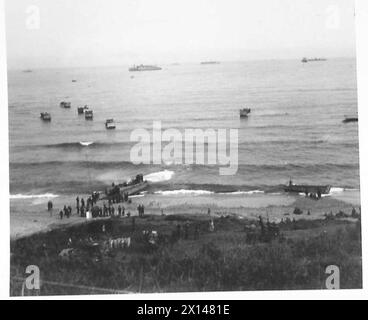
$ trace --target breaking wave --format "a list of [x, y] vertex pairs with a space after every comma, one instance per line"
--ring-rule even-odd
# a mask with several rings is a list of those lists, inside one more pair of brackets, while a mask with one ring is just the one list
[[172, 176], [173, 178], [174, 173], [173, 171], [165, 170], [163, 171], [155, 172], [144, 176], [144, 180], [154, 183], [157, 182], [161, 182], [171, 180]]
[[26, 195], [28, 194], [20, 194], [10, 195], [10, 199], [13, 200], [27, 199], [42, 198], [55, 198], [60, 196], [50, 193], [46, 193], [44, 194], [37, 194], [39, 195], [32, 194]]

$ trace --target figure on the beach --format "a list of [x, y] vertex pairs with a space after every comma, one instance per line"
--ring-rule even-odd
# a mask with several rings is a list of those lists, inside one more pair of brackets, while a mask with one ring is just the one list
[[259, 222], [261, 230], [261, 233], [263, 237], [265, 233], [265, 227], [264, 225], [262, 216], [259, 216]]
[[76, 204], [77, 214], [79, 214], [79, 200], [80, 202], [79, 197], [78, 195], [76, 199]]
[[141, 218], [141, 205], [139, 204], [137, 208], [139, 218], [140, 216]]
[[63, 218], [63, 212], [64, 211], [60, 210], [59, 214], [61, 221]]
[[51, 200], [49, 201], [48, 202], [47, 206], [49, 213], [50, 211], [50, 218], [52, 215], [53, 204]]
[[210, 221], [209, 227], [209, 231], [211, 232], [214, 232], [215, 230], [214, 222], [212, 218]]

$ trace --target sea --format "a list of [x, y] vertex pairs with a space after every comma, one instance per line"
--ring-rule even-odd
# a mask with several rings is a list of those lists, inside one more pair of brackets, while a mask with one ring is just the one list
[[[121, 183], [140, 173], [151, 183], [146, 193], [161, 195], [200, 194], [240, 195], [282, 192], [282, 186], [291, 179], [296, 183], [332, 185], [332, 192], [360, 191], [358, 123], [342, 123], [345, 116], [357, 116], [356, 59], [330, 59], [326, 61], [303, 63], [299, 60], [282, 60], [226, 62], [215, 64], [186, 63], [161, 65], [162, 71], [128, 72], [128, 66], [52, 69], [37, 69], [26, 72], [19, 70], [8, 70], [9, 119], [10, 197], [12, 201], [70, 196], [104, 190], [113, 183]], [[163, 130], [171, 128], [182, 132], [186, 129], [238, 129], [238, 168], [236, 174], [227, 176], [219, 174], [219, 165], [174, 163], [148, 164], [134, 164], [130, 158], [131, 148], [138, 143], [130, 140], [134, 129], [145, 129], [151, 133], [154, 121], [160, 121]], [[88, 122], [76, 109], [87, 104], [94, 113], [94, 119]], [[239, 118], [239, 108], [251, 108], [250, 116], [246, 119]], [[116, 130], [106, 130], [104, 122], [112, 117], [116, 125]], [[42, 122], [40, 112], [51, 112], [52, 122]], [[71, 109], [59, 107], [60, 101], [71, 101]]]

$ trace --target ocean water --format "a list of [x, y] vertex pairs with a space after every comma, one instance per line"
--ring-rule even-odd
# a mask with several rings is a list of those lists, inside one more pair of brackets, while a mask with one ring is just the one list
[[[297, 183], [330, 184], [337, 190], [359, 189], [358, 123], [343, 124], [344, 115], [357, 115], [356, 65], [354, 59], [331, 59], [325, 62], [302, 63], [296, 60], [272, 61], [225, 62], [214, 65], [186, 64], [164, 65], [161, 71], [128, 73], [128, 67], [111, 67], [68, 69], [41, 69], [28, 73], [13, 69], [8, 72], [9, 94], [10, 190], [12, 199], [49, 195], [67, 196], [103, 189], [112, 182], [120, 182], [142, 172], [152, 183], [149, 192], [160, 194], [200, 192], [209, 193], [227, 193], [272, 192], [291, 178]], [[132, 130], [143, 127], [152, 132], [153, 121], [161, 121], [162, 127], [183, 130], [188, 128], [239, 129], [238, 172], [232, 176], [220, 176], [218, 165], [134, 165], [130, 160], [130, 151], [135, 142], [129, 141]], [[77, 113], [77, 107], [88, 104], [94, 112], [94, 121], [87, 121]], [[250, 107], [252, 111], [249, 119], [239, 119], [239, 109], [243, 107]], [[104, 121], [113, 117], [117, 126], [116, 130], [105, 130]], [[44, 124], [38, 116], [44, 111], [51, 112], [52, 121]], [[64, 100], [72, 102], [72, 109], [59, 108], [59, 103]], [[94, 142], [87, 147], [79, 142]]]

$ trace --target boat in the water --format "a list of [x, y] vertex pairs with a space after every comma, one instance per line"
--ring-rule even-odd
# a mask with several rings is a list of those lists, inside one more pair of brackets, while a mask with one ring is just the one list
[[86, 110], [88, 110], [89, 109], [87, 105], [83, 106], [85, 107], [78, 107], [77, 112], [78, 110], [78, 114], [84, 114]]
[[239, 110], [240, 116], [242, 118], [247, 118], [249, 114], [251, 111], [251, 109], [249, 108], [244, 108]]
[[105, 123], [106, 130], [107, 129], [115, 129], [116, 127], [113, 119], [107, 119]]
[[136, 71], [149, 71], [162, 70], [162, 68], [154, 65], [146, 65], [140, 64], [142, 65], [135, 65], [129, 68], [130, 73], [131, 72]]
[[46, 112], [41, 112], [40, 114], [40, 118], [44, 121], [51, 121], [51, 117], [50, 113]]
[[331, 187], [330, 185], [317, 185], [295, 184], [290, 180], [288, 184], [284, 186], [284, 191], [286, 192], [299, 193], [303, 193], [307, 195], [310, 194], [314, 194], [318, 195], [329, 194]]
[[93, 111], [91, 110], [85, 110], [84, 115], [85, 113], [85, 120], [93, 120]]
[[61, 102], [60, 103], [60, 107], [65, 108], [71, 108], [71, 103], [69, 102], [63, 101]]
[[345, 117], [345, 119], [341, 122], [345, 123], [358, 122], [358, 117]]

